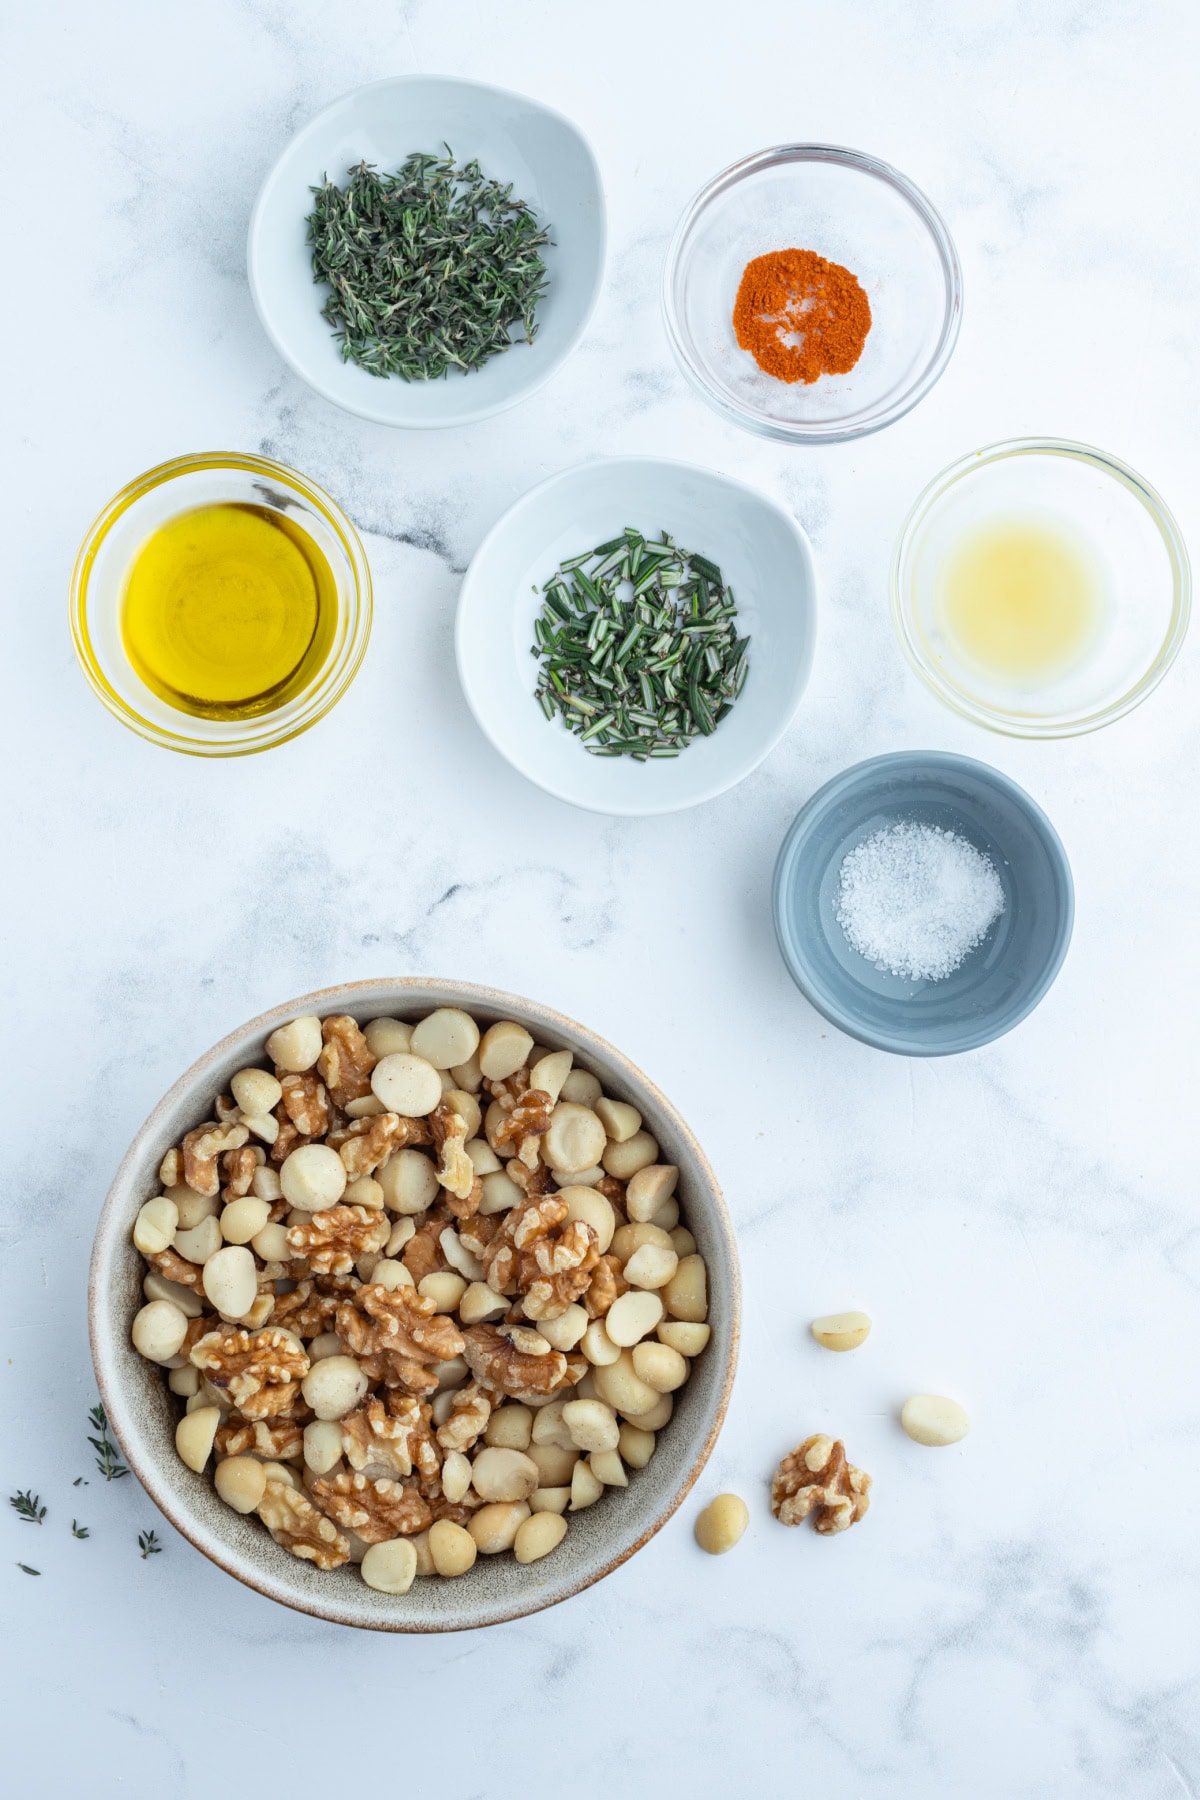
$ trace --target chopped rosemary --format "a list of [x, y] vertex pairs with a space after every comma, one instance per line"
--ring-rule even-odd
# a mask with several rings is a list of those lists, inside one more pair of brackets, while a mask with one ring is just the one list
[[88, 1441], [96, 1453], [96, 1466], [106, 1481], [119, 1479], [130, 1472], [121, 1460], [116, 1446], [110, 1438], [105, 1410], [101, 1403], [88, 1412], [89, 1422], [99, 1435], [89, 1436]]
[[163, 1547], [154, 1531], [139, 1533], [138, 1544], [143, 1560], [154, 1554], [161, 1553]]
[[9, 1497], [9, 1502], [23, 1522], [29, 1522], [41, 1525], [46, 1515], [46, 1507], [40, 1503], [40, 1497], [27, 1490], [17, 1492]]
[[79, 1525], [77, 1521], [73, 1519], [71, 1527], [72, 1536], [78, 1539], [86, 1539], [90, 1537], [90, 1529]]
[[631, 527], [625, 533], [563, 563], [545, 584], [531, 652], [541, 663], [535, 695], [548, 721], [557, 716], [597, 756], [629, 755], [638, 761], [674, 757], [696, 737], [711, 735], [732, 707], [746, 681], [749, 638], [737, 636], [735, 599], [716, 563], [676, 546], [666, 531], [652, 541]]
[[381, 174], [364, 162], [350, 169], [345, 189], [328, 179], [312, 190], [316, 198], [307, 223], [315, 279], [333, 289], [321, 311], [340, 339], [342, 357], [378, 377], [396, 376], [409, 381], [440, 378], [453, 368], [469, 371], [512, 346], [514, 326], [530, 344], [536, 333], [535, 307], [546, 289], [546, 266], [540, 251], [552, 241], [526, 202], [512, 197], [512, 188], [486, 177], [475, 159], [460, 166], [447, 145], [445, 157], [414, 151], [394, 174]]

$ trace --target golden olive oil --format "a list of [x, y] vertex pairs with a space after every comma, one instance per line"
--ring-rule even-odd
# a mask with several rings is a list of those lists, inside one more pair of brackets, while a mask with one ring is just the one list
[[1016, 517], [991, 521], [963, 537], [947, 560], [941, 583], [941, 622], [952, 647], [967, 662], [997, 680], [1025, 687], [1040, 685], [1065, 675], [1081, 662], [1095, 644], [1103, 619], [1102, 581], [1085, 544], [1077, 540], [1065, 526], [1052, 521]]
[[276, 709], [305, 691], [324, 665], [334, 639], [338, 608], [337, 585], [327, 560], [312, 537], [282, 514], [251, 504], [223, 503], [193, 509], [161, 525], [139, 549], [125, 584], [121, 618], [123, 642], [131, 663], [144, 684], [171, 706], [191, 714], [221, 720], [248, 719]]

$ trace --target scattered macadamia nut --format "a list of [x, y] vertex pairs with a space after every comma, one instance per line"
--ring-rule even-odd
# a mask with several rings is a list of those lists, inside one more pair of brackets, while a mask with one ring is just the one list
[[866, 1313], [858, 1310], [820, 1317], [812, 1322], [811, 1333], [815, 1340], [825, 1348], [838, 1353], [855, 1349], [865, 1341], [871, 1330], [872, 1321]]
[[634, 1369], [638, 1377], [659, 1394], [672, 1393], [683, 1385], [689, 1373], [689, 1365], [683, 1356], [666, 1344], [656, 1340], [649, 1340], [634, 1345], [632, 1352]]
[[407, 1593], [417, 1575], [417, 1554], [409, 1538], [402, 1537], [384, 1542], [370, 1544], [359, 1568], [365, 1584], [385, 1594], [400, 1595]]
[[970, 1430], [969, 1416], [960, 1404], [946, 1397], [924, 1394], [911, 1396], [905, 1403], [900, 1414], [903, 1430], [917, 1443], [931, 1447], [946, 1447], [962, 1440]]
[[518, 1531], [522, 1523], [531, 1516], [531, 1508], [523, 1501], [499, 1501], [485, 1505], [471, 1515], [467, 1529], [480, 1554], [495, 1555], [512, 1549]]
[[268, 1225], [270, 1208], [266, 1202], [250, 1194], [230, 1202], [219, 1215], [219, 1223], [222, 1235], [227, 1244], [246, 1246]]
[[589, 1225], [596, 1234], [599, 1255], [605, 1255], [610, 1248], [616, 1228], [616, 1217], [610, 1202], [604, 1195], [586, 1186], [569, 1185], [560, 1189], [561, 1196], [568, 1204], [567, 1219], [581, 1221]]
[[406, 1053], [410, 1050], [412, 1035], [412, 1026], [389, 1017], [384, 1017], [368, 1021], [363, 1029], [368, 1048], [377, 1061], [391, 1054]]
[[302, 1382], [302, 1394], [319, 1421], [339, 1420], [352, 1411], [365, 1394], [369, 1385], [368, 1378], [359, 1365], [352, 1357], [341, 1355], [323, 1359], [312, 1367]]
[[416, 1215], [428, 1209], [437, 1198], [439, 1187], [436, 1166], [429, 1156], [416, 1149], [405, 1147], [395, 1152], [377, 1172], [376, 1180], [383, 1191], [386, 1207], [392, 1212], [403, 1215]]
[[743, 1536], [749, 1521], [748, 1507], [737, 1494], [724, 1493], [713, 1499], [698, 1515], [694, 1528], [696, 1543], [709, 1555], [721, 1555], [733, 1548]]
[[573, 1058], [571, 1051], [558, 1051], [544, 1056], [530, 1069], [530, 1087], [547, 1094], [553, 1103], [559, 1100], [564, 1082], [570, 1071]]
[[177, 1229], [173, 1242], [173, 1249], [188, 1262], [202, 1266], [221, 1249], [224, 1242], [215, 1209], [189, 1229]]
[[654, 1290], [665, 1288], [675, 1275], [680, 1262], [672, 1248], [651, 1244], [644, 1244], [638, 1248], [625, 1264], [623, 1272], [625, 1280], [633, 1287]]
[[560, 1093], [559, 1098], [594, 1109], [595, 1103], [602, 1098], [602, 1086], [598, 1078], [592, 1073], [577, 1067], [573, 1067], [564, 1081]]
[[466, 1064], [480, 1045], [480, 1034], [474, 1020], [466, 1012], [456, 1008], [438, 1008], [419, 1022], [413, 1030], [410, 1043], [411, 1054], [426, 1059], [437, 1070], [448, 1070], [457, 1064]]
[[227, 1318], [240, 1319], [248, 1312], [257, 1295], [257, 1271], [253, 1255], [244, 1245], [227, 1245], [212, 1256], [204, 1265], [202, 1280], [204, 1293], [218, 1311]]
[[460, 1579], [481, 1555], [537, 1562], [564, 1541], [569, 1513], [619, 1500], [650, 1462], [684, 1380], [710, 1340], [705, 1265], [681, 1212], [680, 1170], [663, 1160], [639, 1110], [512, 1019], [481, 1027], [466, 1010], [447, 1004], [416, 1020], [302, 1017], [279, 1028], [160, 1161], [161, 1193], [149, 1193], [130, 1229], [144, 1260], [143, 1304], [130, 1324], [136, 1349], [160, 1367], [176, 1405], [177, 1454], [235, 1513], [257, 1516], [279, 1545], [305, 1560], [313, 1581], [349, 1562], [400, 1611], [415, 1577]]
[[673, 1197], [680, 1172], [675, 1165], [653, 1163], [640, 1169], [629, 1179], [624, 1202], [629, 1219], [634, 1222], [657, 1222], [656, 1214]]
[[539, 1474], [536, 1464], [518, 1449], [489, 1445], [476, 1452], [472, 1465], [471, 1483], [479, 1497], [486, 1502], [523, 1501], [539, 1486]]
[[289, 1073], [303, 1073], [315, 1066], [323, 1046], [323, 1040], [320, 1019], [307, 1015], [279, 1028], [266, 1041], [266, 1052], [279, 1070]]
[[701, 1354], [708, 1344], [712, 1329], [705, 1323], [695, 1323], [683, 1321], [667, 1320], [657, 1326], [656, 1334], [659, 1340], [683, 1356], [692, 1359]]
[[513, 1545], [515, 1560], [521, 1564], [527, 1564], [538, 1560], [552, 1552], [564, 1539], [568, 1531], [567, 1521], [555, 1511], [546, 1509], [539, 1511], [521, 1523], [517, 1530]]
[[522, 1027], [511, 1021], [503, 1021], [493, 1024], [483, 1035], [477, 1051], [481, 1074], [489, 1080], [507, 1080], [525, 1065], [534, 1045], [533, 1037]]
[[131, 1335], [134, 1346], [142, 1356], [153, 1362], [164, 1363], [178, 1353], [187, 1334], [189, 1322], [184, 1313], [170, 1301], [155, 1300], [142, 1307], [134, 1317]]
[[632, 1347], [656, 1329], [665, 1314], [660, 1294], [650, 1290], [631, 1288], [615, 1300], [601, 1323], [605, 1332], [614, 1345], [621, 1347]]
[[273, 1113], [282, 1096], [282, 1087], [276, 1077], [261, 1068], [251, 1067], [240, 1071], [232, 1077], [230, 1086], [233, 1097], [244, 1116], [259, 1118]]
[[336, 1151], [326, 1144], [312, 1143], [299, 1146], [288, 1155], [279, 1170], [282, 1194], [292, 1208], [313, 1212], [323, 1211], [337, 1205], [346, 1188], [347, 1176], [345, 1165]]
[[656, 1162], [660, 1150], [656, 1141], [647, 1131], [639, 1130], [625, 1140], [609, 1142], [600, 1160], [606, 1172], [618, 1180], [629, 1181], [639, 1170]]
[[470, 1532], [450, 1520], [443, 1519], [435, 1522], [429, 1529], [429, 1550], [436, 1572], [444, 1578], [455, 1578], [463, 1575], [474, 1565], [478, 1552], [476, 1540]]
[[214, 1484], [221, 1499], [234, 1510], [243, 1514], [254, 1512], [262, 1499], [266, 1483], [265, 1465], [258, 1459], [248, 1455], [238, 1455], [218, 1461], [214, 1474]]
[[441, 1103], [443, 1089], [439, 1072], [429, 1061], [410, 1052], [400, 1052], [383, 1057], [372, 1070], [370, 1078], [373, 1091], [387, 1109], [405, 1117], [425, 1117]]
[[179, 1223], [178, 1209], [173, 1200], [164, 1195], [145, 1202], [138, 1213], [133, 1232], [133, 1241], [137, 1249], [145, 1256], [160, 1254], [172, 1245]]
[[568, 1172], [588, 1169], [600, 1160], [607, 1141], [604, 1128], [596, 1114], [586, 1107], [560, 1101], [554, 1108], [542, 1145], [543, 1156], [554, 1168]]
[[176, 1448], [180, 1457], [189, 1468], [198, 1473], [203, 1471], [211, 1453], [222, 1411], [216, 1406], [205, 1406], [186, 1414], [178, 1423], [175, 1436]]
[[602, 1401], [585, 1399], [566, 1402], [563, 1407], [562, 1417], [572, 1444], [585, 1453], [615, 1450], [619, 1440], [619, 1427], [615, 1412]]

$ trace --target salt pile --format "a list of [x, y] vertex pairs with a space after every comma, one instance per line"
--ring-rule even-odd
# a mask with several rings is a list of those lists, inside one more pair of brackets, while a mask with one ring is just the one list
[[982, 940], [1005, 906], [1003, 889], [992, 861], [957, 833], [906, 819], [871, 835], [847, 854], [841, 866], [836, 917], [852, 948], [882, 971], [913, 980], [940, 980], [950, 975]]

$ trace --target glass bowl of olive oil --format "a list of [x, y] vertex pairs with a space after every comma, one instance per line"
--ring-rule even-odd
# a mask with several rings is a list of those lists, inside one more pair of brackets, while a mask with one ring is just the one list
[[1104, 452], [1065, 439], [1012, 440], [972, 453], [945, 470], [921, 493], [903, 528], [892, 567], [891, 598], [894, 623], [908, 659], [922, 679], [956, 712], [995, 731], [1030, 738], [1066, 737], [1095, 730], [1129, 713], [1159, 684], [1180, 650], [1189, 622], [1191, 579], [1187, 551], [1173, 516], [1155, 490], [1128, 466]]
[[249, 754], [289, 740], [324, 717], [352, 682], [366, 649], [372, 618], [371, 578], [365, 552], [353, 526], [331, 498], [303, 475], [260, 456], [211, 452], [179, 458], [141, 474], [114, 498], [89, 530], [75, 563], [70, 600], [72, 634], [81, 664], [98, 697], [120, 721], [160, 746], [205, 757]]

